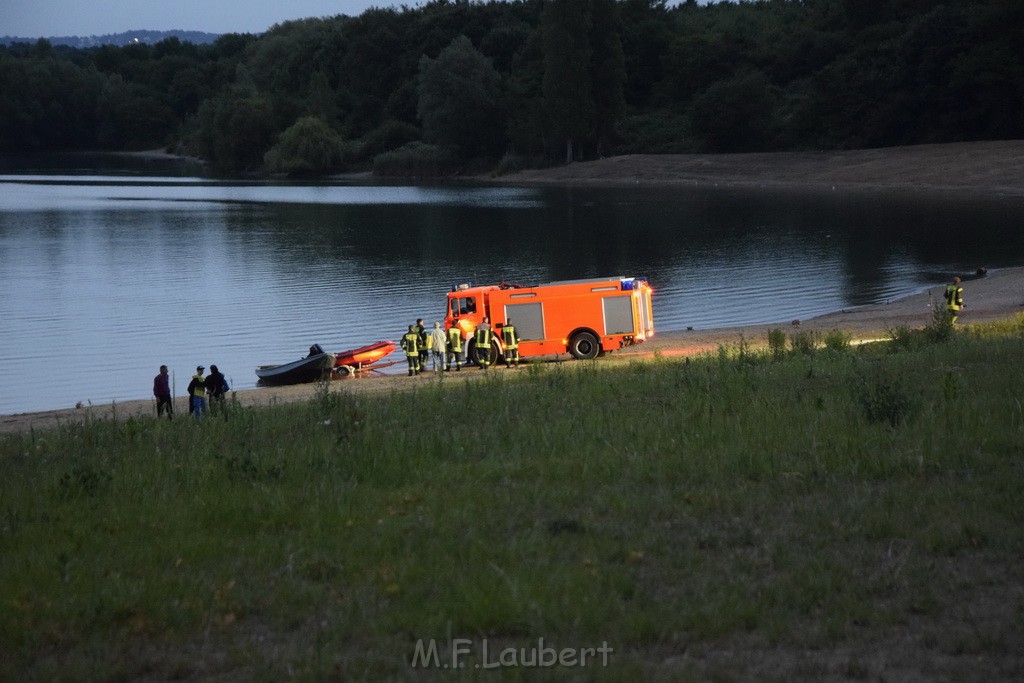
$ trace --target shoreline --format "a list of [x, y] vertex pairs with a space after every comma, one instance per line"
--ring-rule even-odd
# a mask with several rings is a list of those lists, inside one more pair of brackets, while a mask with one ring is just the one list
[[[834, 311], [802, 321], [786, 321], [721, 328], [660, 332], [642, 344], [609, 354], [602, 362], [618, 362], [660, 356], [692, 355], [716, 350], [720, 345], [736, 344], [742, 339], [755, 348], [765, 346], [768, 331], [779, 328], [788, 334], [798, 331], [844, 331], [856, 341], [867, 341], [886, 338], [887, 331], [900, 327], [917, 328], [927, 325], [931, 319], [931, 302], [941, 302], [944, 284], [887, 302]], [[1010, 317], [1024, 310], [1024, 266], [995, 271], [981, 278], [964, 282], [966, 308], [960, 319], [963, 324], [987, 322]], [[144, 416], [155, 416], [155, 399], [149, 398], [54, 410], [0, 415], [0, 434], [18, 433], [93, 420], [121, 419]], [[432, 379], [430, 373], [417, 379], [410, 379], [404, 374], [385, 375], [369, 372], [365, 375], [332, 381], [329, 390], [359, 393], [379, 393], [412, 388]], [[283, 404], [314, 398], [318, 387], [316, 383], [278, 387], [261, 387], [230, 392], [242, 407]], [[445, 381], [473, 381], [484, 374], [473, 367], [464, 372], [446, 374]], [[175, 398], [175, 407], [180, 409], [187, 403], [183, 395]], [[188, 418], [185, 410], [179, 410], [178, 419]]]
[[529, 186], [566, 185], [577, 187], [628, 187], [647, 186], [738, 189], [802, 192], [901, 192], [928, 194], [949, 193], [987, 197], [1024, 197], [1024, 140], [1010, 140], [935, 144], [856, 150], [714, 154], [624, 155], [542, 169], [523, 170], [502, 176], [478, 179], [487, 183]]
[[[853, 150], [711, 154], [628, 154], [540, 169], [528, 169], [499, 176], [475, 174], [441, 178], [373, 176], [371, 172], [361, 171], [327, 175], [319, 179], [344, 184], [409, 184], [447, 182], [536, 187], [559, 185], [578, 187], [675, 187], [737, 189], [803, 193], [811, 192], [952, 194], [996, 198], [1024, 198], [1024, 139], [929, 144]], [[203, 160], [159, 149], [94, 153], [157, 161], [177, 160], [203, 164]]]

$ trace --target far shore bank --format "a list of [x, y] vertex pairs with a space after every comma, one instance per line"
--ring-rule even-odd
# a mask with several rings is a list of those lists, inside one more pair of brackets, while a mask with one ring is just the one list
[[935, 144], [873, 149], [806, 152], [659, 155], [633, 154], [542, 169], [526, 170], [490, 179], [496, 183], [526, 185], [722, 187], [772, 190], [823, 191], [955, 192], [991, 196], [1024, 197], [1024, 140]]
[[[475, 175], [434, 178], [410, 178], [378, 177], [367, 171], [328, 175], [321, 180], [357, 184], [388, 184], [450, 181], [523, 186], [631, 186], [757, 189], [777, 191], [812, 192], [828, 191], [948, 193], [998, 197], [1024, 197], [1024, 140], [1008, 140], [933, 144], [857, 150], [716, 154], [630, 154], [539, 169], [529, 169], [499, 176]], [[106, 154], [157, 160], [179, 159], [202, 164], [202, 160], [155, 149]]]
[[[668, 357], [714, 351], [719, 346], [739, 343], [741, 339], [755, 348], [765, 346], [768, 330], [780, 329], [788, 335], [800, 330], [820, 331], [840, 330], [849, 334], [855, 342], [886, 338], [887, 332], [900, 327], [919, 328], [930, 323], [933, 305], [941, 305], [944, 286], [933, 286], [924, 291], [885, 303], [841, 310], [805, 320], [712, 329], [659, 331], [654, 337], [642, 344], [610, 354], [600, 361], [614, 363], [656, 356]], [[1024, 266], [992, 272], [985, 277], [964, 283], [966, 307], [960, 321], [965, 324], [987, 322], [1010, 317], [1024, 311]], [[40, 412], [0, 415], [0, 433], [15, 433], [38, 429], [46, 429], [87, 420], [124, 419], [131, 417], [155, 415], [155, 401], [151, 398]], [[359, 393], [378, 393], [409, 389], [436, 380], [430, 372], [413, 379], [404, 374], [384, 375], [370, 372], [358, 377], [333, 381], [329, 390]], [[315, 383], [283, 387], [265, 387], [232, 392], [234, 399], [244, 406], [283, 404], [313, 398], [317, 390]], [[445, 373], [445, 381], [464, 382], [478, 379], [486, 374], [474, 367], [459, 373]], [[175, 402], [178, 413], [175, 419], [188, 419], [185, 409], [187, 397], [176, 397]], [[500, 367], [488, 372], [510, 372]]]

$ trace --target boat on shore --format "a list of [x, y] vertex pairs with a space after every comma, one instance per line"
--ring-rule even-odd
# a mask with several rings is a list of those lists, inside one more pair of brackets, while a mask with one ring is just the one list
[[394, 341], [380, 341], [355, 349], [335, 353], [335, 368], [351, 368], [357, 370], [374, 364], [392, 353], [398, 346]]
[[335, 354], [323, 351], [319, 344], [314, 344], [310, 349], [310, 353], [304, 358], [289, 363], [274, 365], [262, 365], [256, 368], [256, 373], [261, 382], [268, 384], [284, 385], [314, 382], [322, 379], [329, 378], [331, 370], [335, 367]]

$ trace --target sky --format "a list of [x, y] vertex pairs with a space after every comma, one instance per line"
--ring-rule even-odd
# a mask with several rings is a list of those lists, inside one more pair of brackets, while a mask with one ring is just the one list
[[193, 30], [214, 33], [262, 33], [274, 24], [291, 19], [340, 15], [358, 15], [371, 6], [382, 7], [418, 6], [423, 3], [415, 1], [393, 2], [386, 0], [0, 0], [0, 35], [32, 38], [54, 36], [82, 36], [112, 34], [135, 30]]
[[390, 0], [0, 0], [0, 35], [28, 38], [116, 34], [133, 30], [192, 30], [213, 33], [262, 33], [273, 25], [287, 20], [314, 17], [331, 17], [339, 14], [358, 15], [370, 7], [415, 7], [423, 5], [423, 0], [394, 1]]

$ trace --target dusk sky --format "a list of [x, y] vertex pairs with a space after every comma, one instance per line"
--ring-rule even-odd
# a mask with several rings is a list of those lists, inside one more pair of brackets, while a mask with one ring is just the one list
[[84, 36], [117, 33], [134, 30], [194, 30], [215, 33], [262, 33], [272, 25], [291, 19], [360, 14], [369, 7], [417, 7], [424, 3], [420, 0], [393, 1], [375, 0], [0, 0], [0, 36], [5, 35], [30, 38], [50, 36]]
[[[399, 7], [403, 2], [363, 0], [0, 0], [0, 34], [21, 37], [102, 35], [140, 29], [157, 30], [195, 30], [216, 33], [262, 33], [275, 23], [298, 18], [332, 16], [340, 14], [357, 15], [369, 7]], [[414, 7], [422, 3], [409, 1], [403, 4]]]

